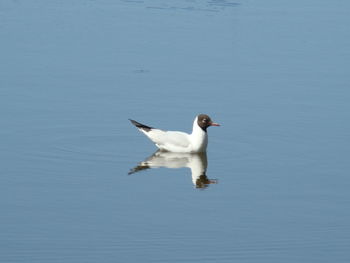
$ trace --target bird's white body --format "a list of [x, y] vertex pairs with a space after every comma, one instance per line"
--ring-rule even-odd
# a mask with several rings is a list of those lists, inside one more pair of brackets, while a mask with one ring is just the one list
[[220, 125], [211, 121], [209, 116], [201, 114], [194, 119], [192, 133], [190, 134], [184, 132], [176, 131], [165, 131], [160, 129], [152, 128], [132, 120], [130, 121], [153, 142], [160, 150], [178, 153], [196, 153], [205, 152], [207, 148], [208, 142], [208, 136], [206, 131], [207, 127], [212, 126], [218, 126]]
[[186, 133], [178, 131], [166, 131], [158, 129], [152, 129], [148, 131], [140, 129], [149, 139], [153, 141], [160, 150], [172, 152], [185, 153], [192, 153], [205, 152], [207, 148], [208, 141], [208, 137], [206, 132], [199, 127], [197, 123], [197, 117], [196, 117], [193, 124], [193, 129], [191, 134]]

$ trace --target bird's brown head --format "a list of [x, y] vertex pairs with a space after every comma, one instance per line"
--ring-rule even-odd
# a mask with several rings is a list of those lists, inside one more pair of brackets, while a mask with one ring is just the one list
[[221, 126], [217, 123], [213, 122], [209, 116], [205, 114], [201, 114], [197, 116], [197, 123], [200, 128], [205, 131], [206, 131], [206, 129], [210, 126]]

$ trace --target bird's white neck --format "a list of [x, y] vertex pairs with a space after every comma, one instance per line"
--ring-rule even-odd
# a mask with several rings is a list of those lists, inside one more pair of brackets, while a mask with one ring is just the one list
[[191, 137], [192, 149], [193, 152], [205, 152], [207, 147], [208, 139], [207, 132], [206, 132], [200, 127], [199, 126], [197, 122], [198, 121], [197, 117], [196, 117], [193, 124], [193, 128], [192, 132], [190, 136]]

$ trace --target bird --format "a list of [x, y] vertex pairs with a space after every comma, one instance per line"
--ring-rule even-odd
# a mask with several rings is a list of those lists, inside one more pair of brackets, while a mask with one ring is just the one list
[[220, 126], [220, 124], [213, 122], [209, 116], [205, 114], [199, 114], [194, 118], [192, 133], [190, 134], [184, 132], [176, 131], [166, 131], [148, 126], [131, 119], [129, 119], [133, 125], [134, 125], [142, 132], [162, 151], [174, 152], [181, 153], [197, 153], [206, 152], [208, 141], [207, 128], [211, 126]]

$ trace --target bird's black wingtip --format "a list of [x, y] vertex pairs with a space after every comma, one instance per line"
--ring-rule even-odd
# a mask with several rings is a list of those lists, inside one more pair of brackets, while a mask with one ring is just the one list
[[152, 128], [152, 127], [142, 124], [134, 120], [130, 119], [129, 119], [132, 124], [138, 128], [146, 131], [147, 132], [151, 130]]

